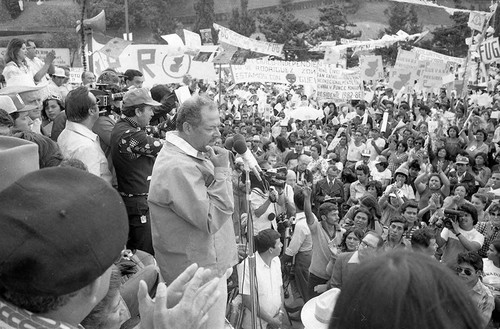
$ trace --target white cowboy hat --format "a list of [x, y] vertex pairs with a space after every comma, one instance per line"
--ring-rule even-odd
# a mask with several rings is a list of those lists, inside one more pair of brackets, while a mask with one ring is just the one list
[[301, 313], [301, 317], [302, 323], [306, 329], [327, 329], [335, 306], [337, 300], [340, 294], [340, 289], [337, 288], [333, 288], [316, 297], [309, 300], [303, 307]]

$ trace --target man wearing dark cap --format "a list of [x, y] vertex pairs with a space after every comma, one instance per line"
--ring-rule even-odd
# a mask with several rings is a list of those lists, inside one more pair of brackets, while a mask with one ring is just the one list
[[[72, 329], [81, 328], [80, 323], [106, 295], [108, 291], [113, 263], [119, 258], [127, 239], [128, 231], [125, 208], [119, 195], [110, 185], [94, 175], [74, 168], [50, 168], [34, 171], [30, 168], [23, 168], [27, 174], [7, 187], [0, 183], [0, 328], [5, 329], [31, 328], [36, 329]], [[218, 283], [217, 279], [205, 284], [210, 273], [192, 265], [169, 286], [167, 307], [167, 288], [161, 282], [156, 293], [157, 306], [147, 294], [147, 286], [142, 282], [138, 295], [143, 329], [178, 329], [197, 328], [199, 323], [206, 321], [208, 311], [213, 305], [218, 295], [215, 289]], [[0, 139], [0, 145], [6, 145]]]
[[148, 135], [146, 129], [153, 114], [153, 107], [162, 104], [153, 100], [146, 88], [137, 88], [127, 92], [124, 96], [122, 113], [124, 117], [117, 122], [111, 133], [111, 154], [116, 173], [119, 192], [123, 199], [126, 206], [129, 220], [129, 239], [126, 247], [133, 250], [138, 249], [154, 254], [151, 238], [151, 230], [147, 200], [149, 185], [148, 178], [151, 174], [155, 158], [163, 145], [160, 139]]
[[[216, 104], [211, 100], [202, 96], [193, 96], [184, 102], [179, 109], [176, 125], [177, 131], [168, 132], [166, 136], [166, 144], [160, 152], [154, 165], [148, 199], [151, 215], [154, 251], [163, 277], [168, 284], [192, 262], [215, 271], [218, 277], [223, 277], [228, 269], [237, 264], [237, 255], [235, 237], [232, 219], [234, 201], [228, 150], [212, 145], [220, 136], [220, 119]], [[224, 328], [226, 285], [223, 279], [218, 287], [222, 297], [210, 313], [206, 328], [213, 329]]]
[[112, 264], [119, 257], [125, 243], [128, 232], [125, 209], [117, 192], [107, 183], [94, 175], [72, 168], [50, 168], [32, 172], [21, 178], [0, 192], [0, 239], [1, 243], [0, 280], [0, 328], [19, 328], [19, 323], [32, 328], [76, 328], [83, 319], [106, 294], [108, 290]]

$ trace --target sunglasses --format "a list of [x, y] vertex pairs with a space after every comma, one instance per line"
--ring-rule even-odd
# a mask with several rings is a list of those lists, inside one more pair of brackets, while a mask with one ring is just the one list
[[422, 145], [422, 143], [420, 142], [414, 142], [415, 145]]
[[466, 276], [471, 276], [474, 272], [473, 270], [466, 268], [456, 267], [456, 273], [459, 274], [463, 272]]
[[496, 213], [492, 212], [489, 214], [492, 216], [500, 216], [500, 213]]

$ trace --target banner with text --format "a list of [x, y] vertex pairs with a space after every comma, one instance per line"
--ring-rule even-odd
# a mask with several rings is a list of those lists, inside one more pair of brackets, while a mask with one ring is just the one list
[[352, 70], [336, 69], [334, 65], [323, 64], [318, 66], [317, 71], [317, 98], [321, 101], [346, 102], [351, 100], [362, 99], [362, 91], [361, 87], [362, 83], [359, 68]]
[[243, 65], [231, 65], [235, 83], [249, 82], [276, 83], [291, 84], [295, 83], [300, 84], [316, 84], [317, 63], [311, 62], [276, 61], [255, 60], [250, 59]]
[[262, 41], [249, 38], [239, 34], [233, 31], [218, 24], [214, 23], [213, 25], [215, 29], [219, 31], [218, 37], [220, 42], [227, 43], [240, 48], [251, 50], [251, 51], [279, 57], [283, 57], [283, 49], [284, 45], [280, 44]]

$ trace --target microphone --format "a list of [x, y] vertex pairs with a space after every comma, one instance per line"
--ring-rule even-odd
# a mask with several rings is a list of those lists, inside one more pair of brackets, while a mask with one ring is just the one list
[[227, 150], [232, 151], [233, 149], [234, 141], [233, 137], [228, 137], [225, 142], [224, 146]]
[[253, 172], [259, 181], [263, 181], [260, 174], [262, 171], [251, 151], [247, 147], [245, 139], [242, 135], [236, 134], [233, 138], [233, 148], [237, 153], [241, 155], [244, 162], [245, 166]]

